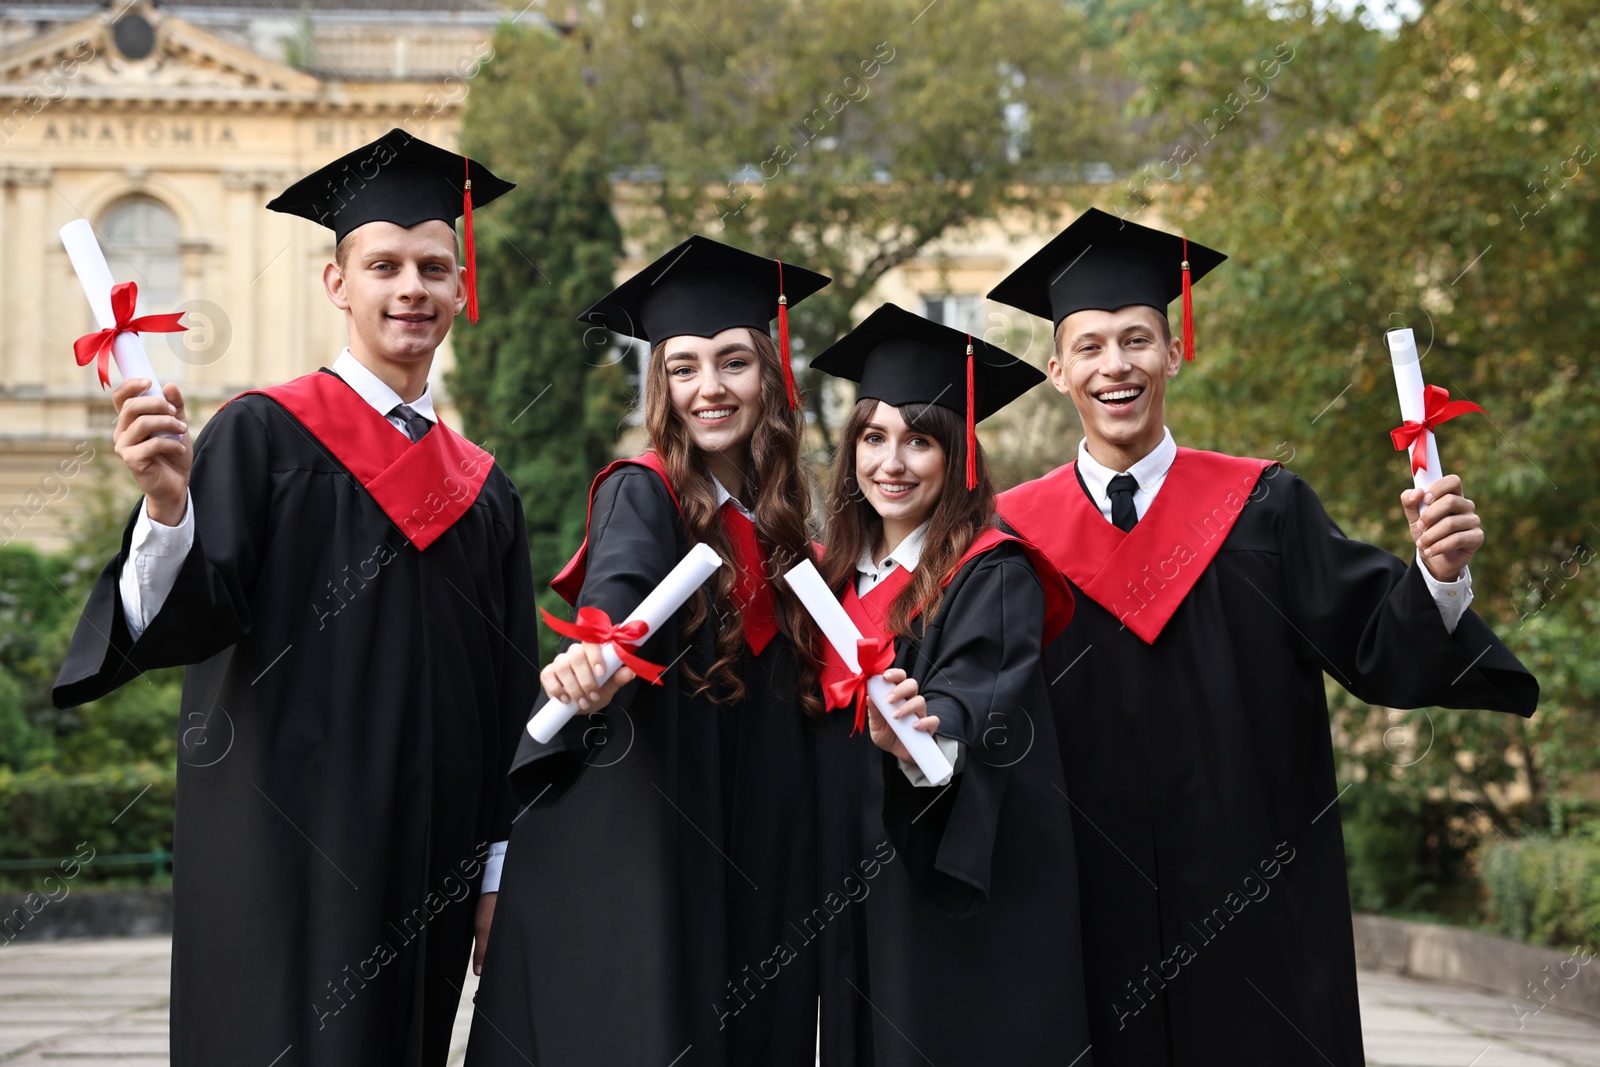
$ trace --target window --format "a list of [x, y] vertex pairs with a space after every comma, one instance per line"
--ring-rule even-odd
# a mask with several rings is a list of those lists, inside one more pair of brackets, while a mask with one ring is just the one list
[[[181, 266], [178, 223], [171, 211], [157, 201], [143, 196], [120, 200], [106, 212], [98, 229], [114, 282], [136, 282], [138, 292], [136, 315], [167, 313], [177, 310], [181, 300]], [[173, 352], [181, 349], [183, 334], [148, 334], [143, 338], [154, 371], [164, 384], [181, 380], [182, 361]], [[169, 347], [169, 338], [179, 339]]]
[[978, 294], [943, 294], [939, 295], [923, 295], [923, 316], [951, 328], [979, 333], [984, 325], [980, 317], [983, 300]]

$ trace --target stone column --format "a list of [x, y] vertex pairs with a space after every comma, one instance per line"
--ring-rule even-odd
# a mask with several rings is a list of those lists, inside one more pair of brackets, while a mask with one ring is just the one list
[[62, 376], [46, 374], [47, 347], [53, 341], [69, 340], [79, 320], [68, 323], [49, 323], [48, 311], [51, 301], [45, 264], [52, 260], [48, 249], [56, 237], [45, 223], [51, 215], [48, 209], [52, 171], [43, 167], [13, 167], [3, 171], [3, 182], [13, 215], [4, 232], [4, 246], [17, 254], [18, 269], [6, 271], [8, 331], [0, 355], [4, 381], [13, 386], [43, 386], [49, 377], [59, 381]]

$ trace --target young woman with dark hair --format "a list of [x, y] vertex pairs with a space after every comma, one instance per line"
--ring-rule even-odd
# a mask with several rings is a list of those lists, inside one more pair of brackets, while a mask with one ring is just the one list
[[472, 1067], [500, 1065], [807, 1065], [814, 1061], [819, 954], [774, 958], [790, 918], [815, 902], [818, 828], [815, 746], [821, 716], [814, 625], [775, 574], [814, 555], [807, 533], [812, 490], [799, 452], [804, 426], [785, 349], [766, 333], [784, 293], [791, 304], [821, 288], [829, 279], [696, 236], [681, 244], [584, 314], [584, 320], [652, 343], [644, 375], [644, 409], [651, 450], [608, 467], [594, 479], [585, 547], [551, 584], [577, 608], [598, 609], [620, 624], [697, 541], [711, 545], [726, 561], [674, 621], [636, 647], [638, 656], [665, 669], [657, 685], [644, 684], [626, 667], [601, 687], [600, 644], [569, 642], [540, 675], [547, 697], [575, 700], [581, 713], [546, 745], [523, 736], [511, 782], [525, 806], [513, 830], [467, 1058]]
[[1042, 644], [1065, 627], [1073, 607], [1067, 584], [1031, 546], [995, 527], [994, 491], [974, 425], [1045, 378], [999, 349], [887, 304], [817, 359], [812, 367], [860, 383], [833, 466], [822, 573], [866, 638], [891, 651], [896, 715], [935, 735], [955, 771], [947, 781], [929, 782], [876, 709], [859, 700], [864, 680], [830, 654], [824, 666], [826, 702], [867, 730], [825, 734], [822, 775], [834, 826], [825, 836], [844, 844], [845, 860], [827, 859], [844, 879], [872, 880], [836, 936], [851, 947], [824, 978], [823, 1062], [868, 1057], [878, 1067], [938, 1062], [1052, 1066], [1089, 1063], [1072, 825], [1040, 661]]
[[[645, 372], [644, 415], [649, 438], [674, 491], [690, 542], [706, 542], [728, 561], [740, 560], [723, 508], [730, 496], [745, 500], [763, 542], [771, 549], [763, 578], [783, 608], [774, 619], [793, 647], [813, 648], [816, 629], [785, 583], [771, 580], [812, 553], [808, 527], [813, 486], [800, 455], [805, 423], [802, 409], [787, 406], [778, 344], [763, 332], [735, 326], [730, 336], [674, 338], [653, 346]], [[682, 628], [692, 632], [715, 613], [716, 659], [703, 675], [695, 663], [683, 664], [696, 696], [715, 695], [729, 703], [746, 696], [737, 667], [746, 644], [736, 601], [736, 584], [745, 577], [737, 565], [719, 568], [707, 584], [714, 596], [696, 598]], [[815, 686], [817, 662], [808, 655], [796, 658], [804, 689], [793, 696], [808, 715], [818, 719], [822, 710]], [[725, 400], [715, 388], [742, 402], [725, 427], [703, 424], [698, 412]], [[712, 372], [701, 366], [711, 360], [722, 362], [715, 387]], [[740, 395], [748, 385], [753, 395]]]

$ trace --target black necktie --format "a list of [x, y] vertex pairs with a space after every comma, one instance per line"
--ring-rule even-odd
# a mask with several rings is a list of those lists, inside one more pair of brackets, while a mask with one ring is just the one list
[[1137, 512], [1133, 500], [1134, 493], [1138, 486], [1137, 480], [1130, 474], [1124, 473], [1113, 476], [1108, 485], [1108, 493], [1112, 507], [1112, 523], [1123, 532], [1131, 532], [1138, 520]]
[[389, 413], [404, 420], [405, 427], [404, 431], [413, 442], [420, 440], [432, 427], [432, 422], [412, 409], [408, 405], [399, 404]]

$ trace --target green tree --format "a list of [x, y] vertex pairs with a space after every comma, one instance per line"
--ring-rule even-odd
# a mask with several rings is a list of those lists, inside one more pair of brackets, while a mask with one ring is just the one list
[[602, 164], [613, 177], [626, 234], [644, 253], [659, 252], [694, 231], [826, 272], [834, 284], [796, 309], [792, 325], [797, 355], [818, 351], [852, 326], [851, 312], [886, 272], [919, 256], [942, 271], [927, 251], [938, 239], [979, 221], [1001, 217], [1025, 227], [1060, 210], [1060, 189], [1076, 184], [1086, 163], [1117, 160], [1120, 142], [1103, 116], [1104, 63], [1096, 31], [1079, 13], [1049, 0], [982, 0], [957, 4], [907, 0], [887, 3], [683, 0], [669, 5], [585, 5], [560, 40], [539, 30], [501, 34], [494, 64], [474, 82], [467, 125], [480, 144], [542, 166], [537, 182], [571, 156]]
[[[475, 219], [481, 321], [455, 333], [456, 367], [449, 381], [469, 435], [494, 455], [522, 493], [536, 588], [542, 605], [555, 610], [560, 599], [545, 586], [583, 541], [589, 480], [609, 458], [624, 414], [627, 379], [608, 339], [576, 322], [575, 313], [610, 287], [622, 237], [611, 210], [609, 185], [594, 156], [556, 151], [550, 142], [504, 136], [503, 113], [477, 103], [501, 89], [506, 74], [525, 64], [540, 66], [552, 79], [566, 57], [565, 76], [580, 86], [579, 73], [557, 40], [541, 32], [528, 33], [511, 28], [498, 34], [496, 63], [479, 77], [463, 136], [465, 149], [501, 173], [521, 180], [518, 189]], [[544, 634], [545, 655], [553, 654], [557, 637]]]
[[[138, 853], [171, 848], [182, 670], [148, 671], [107, 696], [74, 709], [56, 710], [51, 701], [51, 688], [94, 580], [117, 551], [131, 498], [122, 466], [105, 447], [96, 465], [72, 490], [81, 506], [71, 545], [62, 552], [45, 553], [25, 545], [0, 545], [0, 806], [8, 815], [0, 834], [0, 858], [57, 858], [73, 855], [78, 842], [89, 841], [100, 853]], [[83, 877], [89, 880], [123, 877], [142, 881], [149, 873], [91, 864]], [[34, 888], [42, 872], [8, 873], [0, 885]]]
[[[1240, 5], [1229, 0], [1158, 0], [1121, 42], [1131, 62], [1147, 73], [1132, 106], [1153, 118], [1144, 167], [1113, 192], [1115, 207], [1144, 222], [1159, 217], [1234, 257], [1196, 291], [1199, 358], [1173, 385], [1174, 420], [1191, 444], [1282, 459], [1311, 482], [1348, 533], [1411, 555], [1397, 494], [1410, 483], [1403, 456], [1390, 448], [1386, 432], [1399, 421], [1383, 331], [1403, 324], [1416, 329], [1426, 379], [1490, 411], [1449, 424], [1439, 435], [1446, 469], [1461, 473], [1489, 537], [1473, 567], [1477, 609], [1541, 677], [1541, 712], [1530, 722], [1480, 713], [1415, 712], [1404, 718], [1341, 697], [1335, 711], [1346, 778], [1409, 795], [1408, 802], [1354, 804], [1352, 811], [1435, 811], [1417, 830], [1438, 848], [1518, 822], [1559, 828], [1569, 808], [1595, 807], [1591, 770], [1600, 751], [1600, 641], [1595, 638], [1600, 596], [1592, 563], [1600, 537], [1594, 445], [1600, 439], [1599, 302], [1591, 277], [1600, 131], [1592, 120], [1600, 19], [1584, 0], [1482, 3], [1426, 2], [1413, 20], [1379, 32], [1364, 9], [1342, 16], [1304, 4]], [[1279, 59], [1270, 80], [1260, 63]]]

